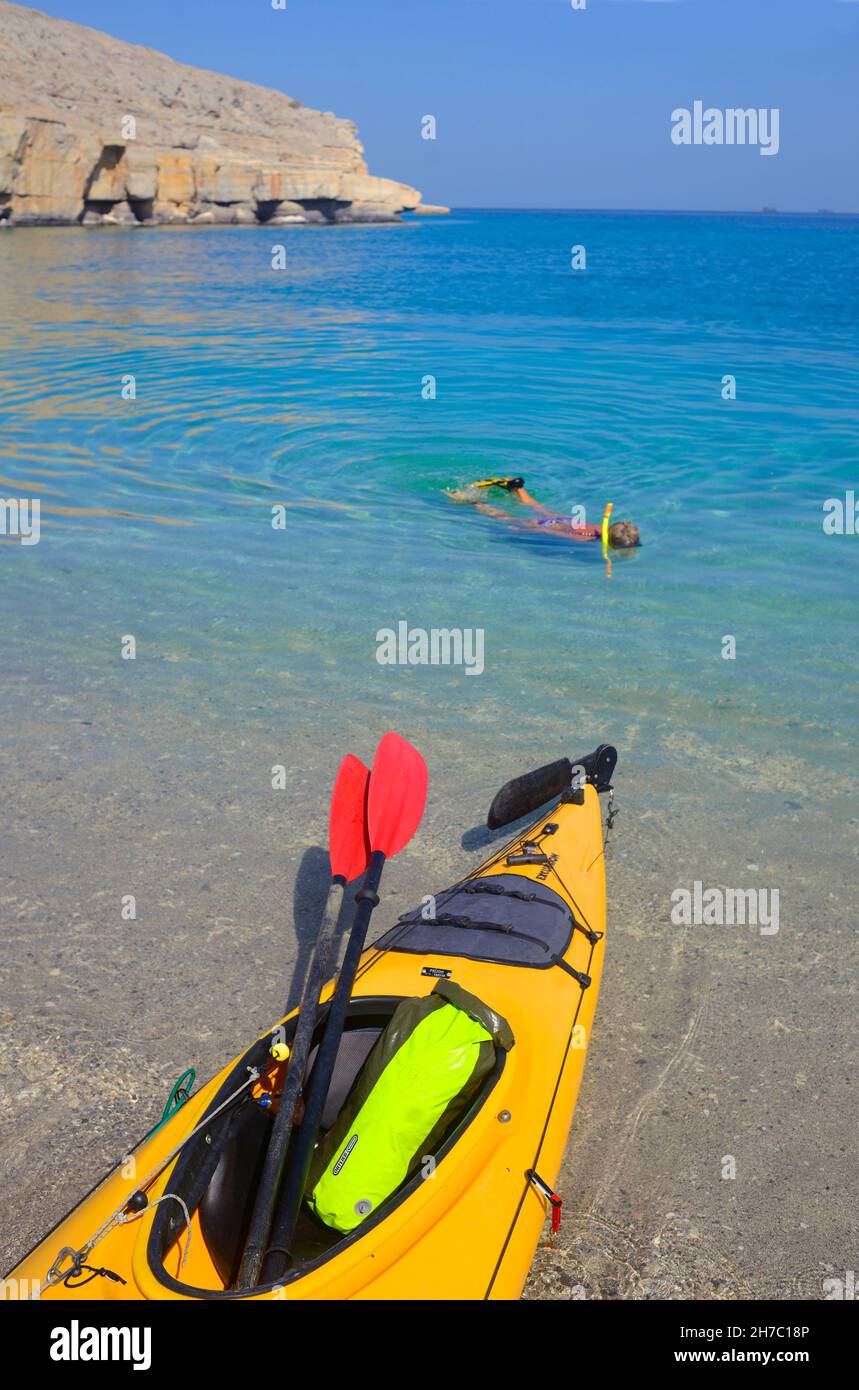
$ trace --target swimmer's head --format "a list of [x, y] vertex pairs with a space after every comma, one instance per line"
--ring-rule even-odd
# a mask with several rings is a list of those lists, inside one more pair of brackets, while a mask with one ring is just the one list
[[635, 524], [627, 520], [622, 520], [612, 524], [609, 529], [609, 543], [614, 548], [630, 548], [638, 546], [640, 542], [639, 529]]

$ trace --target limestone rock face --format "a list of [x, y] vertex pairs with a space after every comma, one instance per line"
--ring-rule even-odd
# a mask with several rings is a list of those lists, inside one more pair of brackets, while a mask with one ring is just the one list
[[170, 223], [246, 225], [398, 220], [402, 211], [420, 208], [420, 194], [408, 185], [369, 175], [354, 124], [308, 108], [283, 93], [178, 63], [161, 54], [0, 0], [0, 47], [4, 55], [0, 100], [0, 225], [79, 224], [90, 226]]

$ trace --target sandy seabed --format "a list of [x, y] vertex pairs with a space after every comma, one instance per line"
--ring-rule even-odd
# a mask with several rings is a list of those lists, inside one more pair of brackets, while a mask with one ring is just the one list
[[[543, 1238], [525, 1292], [525, 1298], [821, 1298], [822, 1280], [854, 1260], [855, 995], [859, 949], [844, 886], [855, 874], [855, 822], [845, 821], [838, 788], [797, 787], [792, 761], [725, 765], [701, 737], [666, 733], [658, 750], [634, 725], [604, 732], [619, 744], [618, 817], [608, 845], [609, 916], [606, 964], [594, 1035], [559, 1185], [565, 1208], [560, 1236]], [[328, 793], [338, 759], [349, 748], [368, 758], [384, 726], [397, 723], [395, 697], [386, 710], [346, 697], [338, 706], [296, 710], [284, 690], [261, 692], [257, 707], [226, 711], [220, 691], [204, 697], [177, 665], [170, 699], [143, 701], [123, 695], [121, 679], [72, 690], [55, 677], [14, 683], [2, 731], [4, 782], [2, 913], [0, 1152], [3, 1265], [12, 1265], [156, 1121], [172, 1081], [191, 1064], [203, 1081], [297, 1001], [321, 899]], [[506, 740], [473, 731], [423, 736], [411, 706], [402, 730], [421, 746], [431, 770], [426, 820], [410, 848], [388, 871], [377, 931], [426, 893], [445, 886], [486, 855], [489, 836], [480, 828], [491, 796], [505, 778], [574, 748], [545, 715]], [[780, 925], [774, 936], [749, 926], [673, 926], [670, 893], [695, 881], [780, 888]], [[272, 791], [269, 770], [277, 762], [288, 767], [288, 789]], [[138, 919], [121, 921], [120, 900], [134, 893]], [[736, 1179], [721, 1177], [727, 1155], [736, 1158]]]

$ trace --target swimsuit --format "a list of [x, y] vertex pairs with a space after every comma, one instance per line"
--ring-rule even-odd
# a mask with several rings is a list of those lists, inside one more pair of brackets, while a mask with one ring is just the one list
[[586, 525], [575, 525], [563, 517], [550, 517], [537, 520], [538, 526], [562, 526], [569, 527], [572, 538], [582, 540], [596, 540], [600, 538], [600, 529], [594, 526]]

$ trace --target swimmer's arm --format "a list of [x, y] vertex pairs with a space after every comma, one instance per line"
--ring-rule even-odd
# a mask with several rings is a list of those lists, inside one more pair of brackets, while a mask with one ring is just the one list
[[483, 502], [478, 502], [474, 504], [476, 510], [486, 515], [502, 519], [508, 521], [511, 519], [510, 514]]
[[475, 509], [486, 515], [503, 520], [512, 528], [519, 530], [524, 529], [538, 531], [542, 531], [541, 523], [535, 520], [514, 515], [509, 512], [498, 509], [486, 503], [475, 503]]

